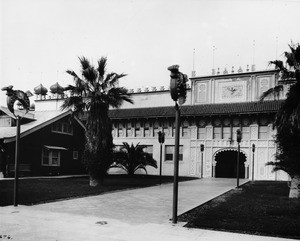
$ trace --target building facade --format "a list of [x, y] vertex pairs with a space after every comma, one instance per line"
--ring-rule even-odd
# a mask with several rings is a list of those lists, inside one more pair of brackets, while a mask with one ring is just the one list
[[[239, 167], [240, 177], [258, 180], [287, 180], [287, 175], [283, 172], [272, 173], [272, 167], [265, 164], [273, 160], [277, 149], [273, 139], [277, 131], [272, 128], [275, 115], [283, 101], [285, 94], [270, 98], [264, 101], [259, 101], [261, 94], [268, 89], [277, 85], [280, 78], [277, 71], [273, 70], [243, 72], [240, 68], [237, 73], [225, 71], [221, 74], [190, 78], [189, 88], [186, 102], [180, 107], [181, 115], [180, 135], [179, 174], [183, 176], [210, 177], [236, 177], [236, 172]], [[160, 87], [159, 89], [153, 88], [143, 90], [139, 89], [135, 92], [131, 89], [134, 104], [124, 103], [121, 109], [110, 110], [110, 114], [113, 124], [112, 132], [117, 149], [124, 142], [147, 145], [146, 151], [152, 154], [158, 163], [158, 169], [147, 167], [148, 174], [158, 174], [161, 167], [162, 175], [173, 175], [174, 165], [173, 161], [175, 129], [175, 114], [174, 103], [171, 98], [168, 88]], [[35, 103], [37, 109], [54, 108], [59, 107], [62, 100], [58, 98], [48, 97], [38, 97]], [[240, 144], [240, 164], [237, 168], [237, 149], [236, 133], [238, 129], [242, 131], [242, 140]], [[161, 148], [158, 138], [158, 131], [165, 132], [165, 141], [162, 147], [162, 164], [160, 167], [160, 153]]]

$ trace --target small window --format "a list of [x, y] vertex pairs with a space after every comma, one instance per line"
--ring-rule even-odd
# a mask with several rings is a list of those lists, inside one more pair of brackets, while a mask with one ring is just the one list
[[147, 137], [151, 136], [151, 133], [149, 128], [147, 127], [145, 127], [144, 130], [144, 136]]
[[138, 127], [136, 127], [135, 130], [135, 136], [137, 137], [141, 137], [141, 129]]
[[[237, 130], [240, 130], [240, 127], [232, 127], [232, 137], [233, 139], [232, 140], [236, 141], [237, 139]], [[243, 132], [242, 134], [242, 141], [243, 139]]]
[[223, 139], [228, 140], [231, 136], [231, 128], [229, 127], [223, 127]]
[[73, 133], [73, 129], [71, 125], [69, 123], [65, 122], [55, 122], [57, 123], [53, 123], [52, 128], [52, 132], [63, 134], [67, 134], [72, 135]]
[[182, 137], [189, 137], [190, 135], [190, 129], [187, 127], [182, 127]]
[[[165, 147], [165, 161], [173, 161], [174, 159], [174, 154], [175, 146], [171, 146], [167, 145]], [[183, 146], [179, 146], [179, 161], [183, 161]]]
[[73, 151], [73, 158], [74, 160], [78, 160], [78, 151]]
[[242, 127], [242, 139], [245, 140], [249, 140], [250, 138], [250, 127]]
[[201, 127], [199, 127], [198, 130], [198, 139], [203, 140], [207, 139], [206, 138], [206, 129]]
[[213, 135], [213, 139], [221, 139], [221, 127], [214, 127], [213, 130], [214, 130]]
[[43, 149], [42, 160], [42, 166], [60, 166], [60, 151], [58, 150], [54, 150], [46, 149], [47, 148]]
[[269, 130], [268, 126], [259, 126], [258, 131], [258, 139], [268, 139], [269, 137]]

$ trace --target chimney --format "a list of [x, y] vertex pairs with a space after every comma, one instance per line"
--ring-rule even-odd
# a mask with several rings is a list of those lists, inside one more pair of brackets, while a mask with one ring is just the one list
[[251, 71], [254, 72], [255, 71], [255, 67], [254, 63], [251, 67]]

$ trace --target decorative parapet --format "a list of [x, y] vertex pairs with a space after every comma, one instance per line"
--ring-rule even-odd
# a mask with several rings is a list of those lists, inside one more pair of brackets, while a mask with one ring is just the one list
[[[36, 92], [36, 99], [37, 101], [48, 100], [55, 100], [68, 98], [71, 95], [69, 91], [64, 91], [64, 93], [49, 93], [45, 94], [45, 93], [41, 94], [37, 94]], [[137, 88], [136, 90], [132, 88], [127, 91], [132, 94], [139, 93], [148, 93], [161, 92], [165, 92], [169, 91], [169, 86], [161, 86], [157, 87], [153, 87]], [[187, 84], [187, 87], [190, 88], [190, 86], [191, 85]]]

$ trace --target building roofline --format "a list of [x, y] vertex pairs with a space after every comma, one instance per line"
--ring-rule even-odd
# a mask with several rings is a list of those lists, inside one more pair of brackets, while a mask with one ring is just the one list
[[[181, 108], [181, 116], [187, 117], [206, 116], [204, 117], [211, 116], [238, 115], [251, 114], [272, 113], [276, 113], [279, 109], [283, 101], [279, 99], [279, 101], [246, 102], [232, 103], [213, 104], [191, 105], [185, 106], [184, 104]], [[109, 115], [112, 120], [133, 119], [157, 118], [164, 117], [175, 117], [175, 112], [173, 106], [167, 106], [165, 107], [143, 108], [122, 109], [118, 109], [110, 110]]]
[[[22, 132], [22, 128], [19, 129], [21, 129], [20, 138], [22, 138], [33, 133], [38, 130], [49, 125], [50, 124], [67, 116], [72, 114], [72, 110], [68, 110], [65, 112], [61, 113], [58, 115], [37, 125], [29, 129]], [[13, 142], [16, 140], [16, 135], [15, 135], [11, 137], [3, 137], [4, 141], [4, 143], [8, 143]], [[85, 127], [81, 121], [76, 117], [74, 118], [79, 124], [79, 125], [85, 129]]]
[[251, 75], [255, 75], [265, 73], [275, 73], [280, 71], [274, 69], [272, 70], [266, 70], [252, 71], [237, 73], [219, 74], [211, 75], [207, 75], [192, 77], [188, 78], [191, 80], [204, 79], [211, 79], [220, 78], [227, 77], [225, 78], [236, 76]]

